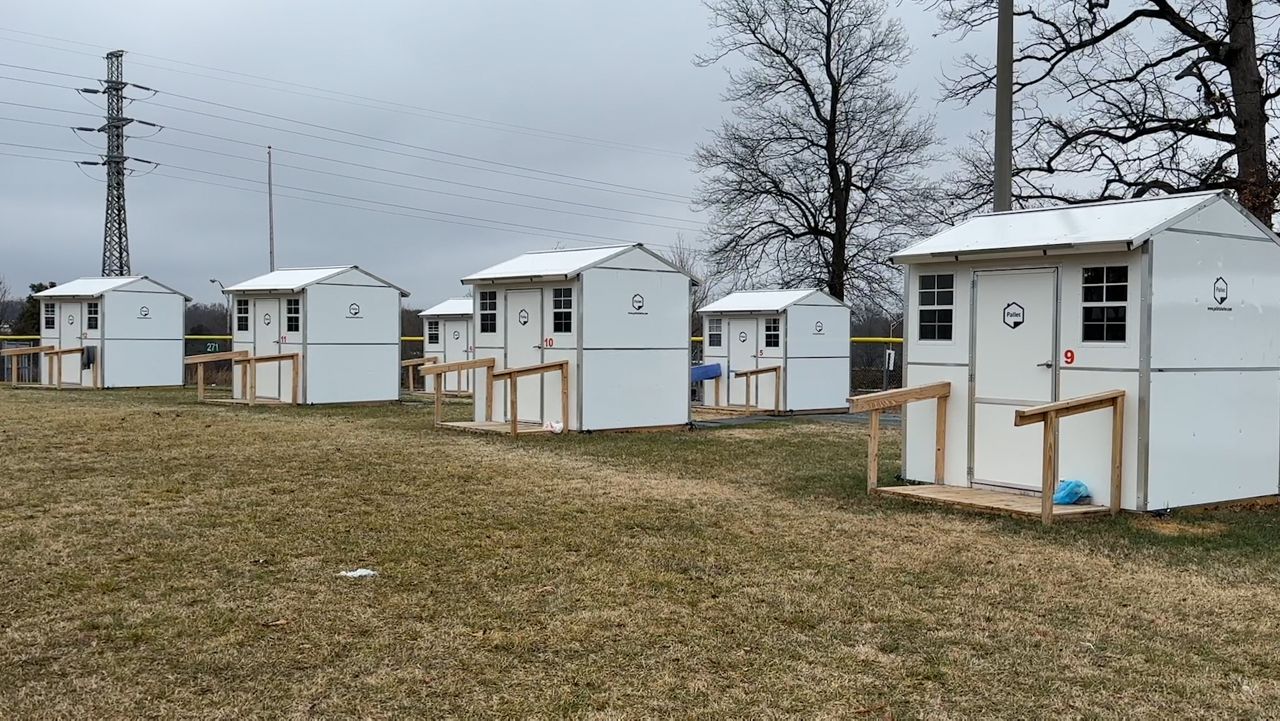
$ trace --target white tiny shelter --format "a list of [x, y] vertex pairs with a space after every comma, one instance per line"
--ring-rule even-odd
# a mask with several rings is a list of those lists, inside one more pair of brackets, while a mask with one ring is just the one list
[[[410, 293], [354, 265], [348, 266], [280, 269], [225, 288], [233, 316], [233, 350], [256, 356], [296, 353], [300, 356], [297, 403], [315, 404], [390, 401], [399, 399], [400, 323], [401, 299]], [[255, 363], [255, 387], [258, 398], [288, 402], [294, 383], [291, 363]], [[246, 397], [239, 372], [233, 374], [233, 396]]]
[[[753, 382], [752, 406], [768, 411], [793, 412], [846, 409], [850, 383], [850, 312], [847, 306], [821, 289], [735, 291], [697, 311], [703, 316], [703, 362], [721, 364], [722, 382], [704, 381], [704, 396], [709, 406], [740, 406], [746, 402], [747, 379], [733, 377], [737, 372], [778, 366], [778, 374], [762, 374]], [[782, 384], [780, 392], [774, 392], [779, 376]], [[775, 398], [781, 401], [775, 408]]]
[[[418, 314], [423, 320], [423, 356], [436, 356], [441, 364], [472, 359], [474, 353], [474, 343], [472, 333], [472, 318], [475, 310], [472, 297], [448, 298]], [[446, 393], [466, 393], [471, 392], [472, 372], [445, 374], [444, 389]], [[434, 391], [432, 377], [426, 376], [425, 382], [427, 391]]]
[[145, 276], [81, 278], [34, 294], [41, 304], [41, 346], [53, 346], [56, 350], [85, 349], [80, 353], [63, 355], [61, 365], [48, 354], [41, 364], [41, 384], [59, 385], [54, 375], [61, 366], [61, 385], [93, 386], [96, 378], [101, 388], [181, 386], [183, 382], [183, 341], [186, 304], [191, 298]]
[[[906, 387], [950, 381], [943, 482], [948, 485], [1025, 492], [1039, 491], [1042, 459], [1040, 425], [1014, 427], [1016, 409], [1113, 390], [1125, 390], [1121, 507], [1141, 511], [1275, 495], [1280, 489], [1280, 246], [1275, 234], [1228, 197], [1217, 193], [1192, 193], [1162, 197], [998, 213], [976, 217], [903, 250], [895, 259], [906, 266]], [[1109, 505], [1111, 413], [1086, 413], [1061, 420], [1058, 479], [1084, 480], [1096, 505]], [[934, 480], [935, 404], [923, 401], [906, 407], [903, 477], [917, 481]]]
[[[527, 253], [463, 278], [463, 283], [474, 287], [475, 358], [495, 358], [498, 371], [564, 360], [569, 362], [569, 419], [561, 418], [561, 384], [555, 373], [518, 378], [519, 423], [564, 422], [568, 430], [597, 430], [668, 426], [689, 423], [690, 313], [691, 284], [696, 282], [668, 261], [639, 244]], [[476, 422], [484, 421], [487, 390], [478, 372], [474, 388]], [[502, 420], [508, 412], [504, 384], [495, 385], [494, 421]]]

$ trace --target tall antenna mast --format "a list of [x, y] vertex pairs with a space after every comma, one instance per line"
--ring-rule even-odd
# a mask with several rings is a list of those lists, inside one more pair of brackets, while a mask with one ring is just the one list
[[106, 169], [107, 189], [101, 274], [105, 276], [126, 276], [131, 274], [124, 181], [126, 157], [124, 153], [125, 128], [131, 121], [123, 116], [124, 83], [122, 68], [123, 49], [107, 53], [107, 72], [103, 93], [106, 97], [106, 122], [102, 129], [107, 139], [107, 147], [102, 163]]
[[269, 271], [276, 271], [274, 224], [273, 197], [272, 164], [272, 150], [271, 146], [267, 146], [267, 175], [268, 197], [268, 229], [269, 251]]

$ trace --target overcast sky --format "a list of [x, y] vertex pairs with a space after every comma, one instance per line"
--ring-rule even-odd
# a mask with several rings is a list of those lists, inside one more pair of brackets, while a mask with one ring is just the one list
[[[224, 0], [214, 3], [117, 1], [109, 3], [13, 1], [0, 20], [0, 63], [85, 76], [81, 79], [0, 66], [0, 75], [62, 86], [90, 87], [104, 72], [103, 50], [125, 48], [125, 79], [161, 91], [150, 101], [134, 102], [126, 114], [168, 127], [150, 140], [129, 140], [127, 154], [161, 164], [150, 176], [142, 163], [127, 185], [132, 267], [203, 301], [221, 300], [212, 278], [231, 284], [267, 270], [263, 145], [275, 145], [277, 194], [311, 197], [322, 204], [277, 196], [275, 212], [278, 266], [358, 264], [412, 291], [406, 305], [419, 308], [465, 291], [457, 278], [523, 251], [625, 240], [660, 245], [699, 238], [699, 218], [687, 205], [697, 180], [687, 157], [729, 111], [719, 98], [725, 83], [724, 70], [695, 68], [691, 60], [710, 40], [707, 9], [693, 0], [653, 0], [644, 3], [592, 0], [461, 2], [402, 0], [375, 3]], [[0, 155], [0, 276], [22, 291], [31, 282], [99, 274], [105, 189], [100, 168], [76, 169], [71, 159], [92, 159], [103, 138], [16, 120], [57, 125], [94, 125], [102, 96], [81, 97], [71, 89], [0, 79], [0, 100], [84, 113], [78, 115], [0, 104], [0, 142], [80, 152], [64, 153], [0, 145], [0, 151], [66, 159], [59, 163]], [[952, 38], [932, 38], [937, 21], [908, 1], [893, 9], [905, 21], [918, 54], [900, 76], [901, 86], [919, 92], [921, 112], [935, 114], [943, 136], [955, 142], [988, 122], [983, 107], [938, 106], [938, 77], [963, 50]], [[199, 102], [211, 101], [369, 136], [370, 140]], [[459, 225], [424, 219], [426, 210], [452, 213]], [[345, 96], [275, 83], [227, 71], [322, 88]], [[173, 109], [184, 108], [279, 128], [260, 127]], [[605, 218], [483, 202], [480, 197]], [[242, 187], [238, 190], [181, 180], [173, 176]], [[380, 214], [331, 204], [377, 207]], [[486, 120], [538, 129], [503, 128]], [[394, 107], [349, 96], [400, 103]], [[155, 131], [135, 125], [132, 136]], [[964, 44], [981, 49], [983, 37]]]

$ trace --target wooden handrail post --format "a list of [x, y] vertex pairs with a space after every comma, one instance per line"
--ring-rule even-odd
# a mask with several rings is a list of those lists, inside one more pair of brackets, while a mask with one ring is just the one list
[[935, 468], [934, 481], [936, 485], [944, 484], [946, 435], [948, 404], [948, 396], [941, 396], [936, 399], [935, 422]]
[[1051, 411], [1046, 414], [1043, 427], [1042, 489], [1042, 501], [1041, 506], [1042, 522], [1047, 525], [1052, 523], [1053, 509], [1053, 496], [1056, 486], [1057, 464], [1058, 416], [1055, 411]]
[[878, 484], [878, 464], [879, 456], [878, 452], [879, 440], [880, 415], [881, 411], [877, 409], [870, 412], [870, 431], [868, 439], [868, 458], [866, 475], [868, 491], [875, 489]]
[[203, 401], [205, 395], [204, 372], [204, 362], [196, 364], [197, 369], [196, 373], [197, 387], [197, 401]]
[[507, 377], [506, 382], [506, 386], [510, 395], [510, 414], [511, 434], [515, 437], [518, 433], [518, 376], [512, 375]]
[[486, 422], [492, 422], [494, 414], [494, 404], [495, 382], [492, 366], [486, 369], [486, 401], [485, 418]]
[[295, 353], [291, 359], [292, 375], [292, 391], [293, 405], [298, 405], [300, 402], [300, 383], [301, 379], [300, 372], [300, 355]]
[[1112, 422], [1111, 486], [1110, 499], [1110, 511], [1113, 516], [1119, 513], [1121, 506], [1123, 451], [1124, 407], [1124, 396], [1120, 396], [1113, 405]]
[[566, 361], [560, 370], [561, 382], [561, 400], [562, 422], [566, 431], [570, 428], [569, 419], [569, 400], [570, 388], [568, 376], [568, 364]]
[[[434, 393], [434, 406], [433, 427], [438, 427], [442, 413], [443, 401], [442, 394], [438, 393]], [[440, 373], [435, 373], [432, 378], [433, 382], [433, 386], [438, 388], [440, 380]], [[425, 391], [425, 382], [424, 389]]]

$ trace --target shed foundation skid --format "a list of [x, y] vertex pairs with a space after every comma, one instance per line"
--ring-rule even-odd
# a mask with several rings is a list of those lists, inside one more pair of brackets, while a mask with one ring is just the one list
[[[183, 382], [182, 354], [185, 307], [190, 298], [145, 276], [129, 277], [81, 278], [35, 294], [40, 306], [41, 333], [38, 383], [27, 384], [51, 388], [123, 388], [181, 386]], [[4, 360], [16, 365], [16, 353], [36, 349], [10, 349], [3, 352]]]
[[[678, 426], [691, 422], [688, 398], [690, 358], [690, 290], [692, 279], [638, 243], [633, 245], [528, 253], [462, 279], [474, 293], [474, 361], [493, 361], [492, 377], [509, 380], [494, 385], [483, 381], [479, 370], [472, 373], [476, 423], [562, 424], [565, 430], [582, 431]], [[525, 372], [563, 362], [568, 366], [563, 376], [550, 372]], [[518, 396], [518, 404], [511, 404], [513, 390]]]
[[408, 292], [356, 266], [281, 269], [226, 288], [233, 315], [232, 351], [246, 354], [234, 360], [232, 399], [239, 402], [266, 403], [331, 404], [394, 402], [400, 399], [400, 304]]
[[[990, 214], [974, 218], [905, 249], [894, 258], [905, 265], [905, 385], [908, 389], [944, 383], [950, 387], [949, 404], [909, 403], [904, 410], [903, 477], [913, 481], [935, 480], [945, 487], [1043, 495], [1064, 479], [1087, 484], [1094, 505], [1111, 510], [1150, 511], [1278, 494], [1280, 484], [1280, 324], [1280, 239], [1228, 197], [1217, 193], [1191, 194]], [[934, 454], [936, 429], [946, 427], [946, 454]]]

